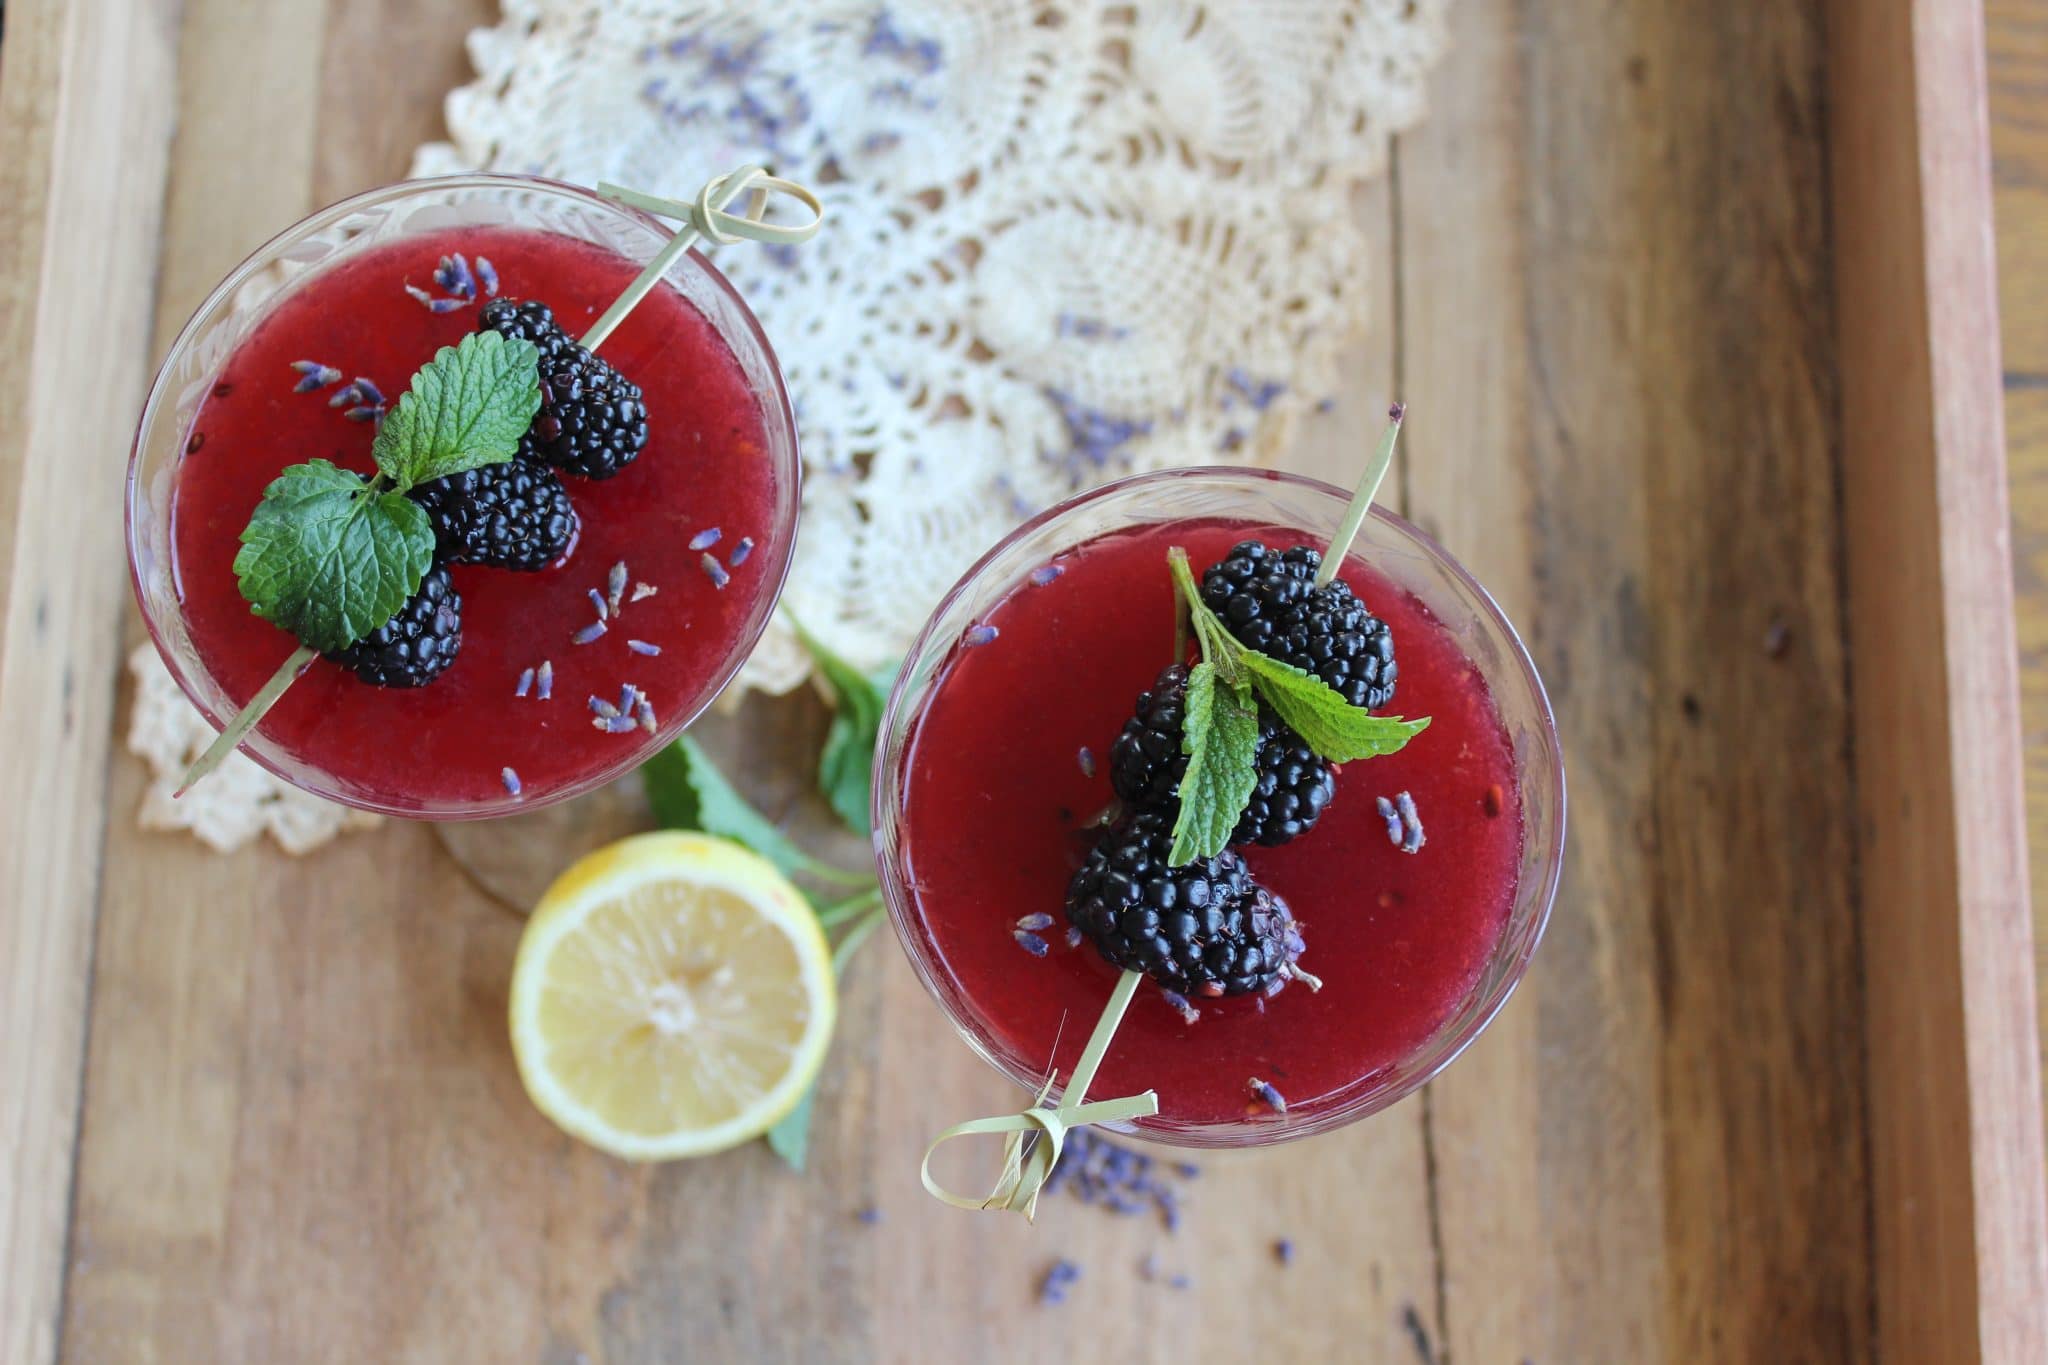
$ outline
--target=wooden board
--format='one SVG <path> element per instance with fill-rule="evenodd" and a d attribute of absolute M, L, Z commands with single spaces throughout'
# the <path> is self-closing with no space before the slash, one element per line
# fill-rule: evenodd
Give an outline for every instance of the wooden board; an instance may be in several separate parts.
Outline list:
<path fill-rule="evenodd" d="M 1036 1228 L 939 1209 L 916 1188 L 914 1154 L 943 1122 L 1015 1102 L 946 1030 L 892 944 L 874 944 L 854 971 L 806 1177 L 757 1150 L 650 1171 L 613 1164 L 558 1135 L 522 1099 L 504 1037 L 505 979 L 519 926 L 421 826 L 393 825 L 297 862 L 262 848 L 223 858 L 131 827 L 140 767 L 108 747 L 121 603 L 118 534 L 101 514 L 54 526 L 21 513 L 82 449 L 120 452 L 144 374 L 187 311 L 244 251 L 311 206 L 398 176 L 466 70 L 459 42 L 489 3 L 102 1 L 12 0 L 0 64 L 0 346 L 47 378 L 46 418 L 0 433 L 0 547 L 9 566 L 0 740 L 54 798 L 0 805 L 0 1116 L 6 1119 L 0 1356 L 10 1360 L 802 1360 L 1311 1358 L 1411 1362 L 2043 1358 L 2032 1262 L 2007 1239 L 2042 1224 L 2024 1198 L 1986 1226 L 1972 1115 L 2006 1130 L 2027 1078 L 1987 1111 L 1977 1022 L 1936 992 L 1947 1078 L 1905 1071 L 1882 1005 L 1898 962 L 1870 923 L 1873 809 L 1858 555 L 1840 483 L 1869 459 L 1843 362 L 1841 203 L 1842 18 L 1817 1 L 1726 7 L 1459 0 L 1430 115 L 1357 207 L 1376 244 L 1372 313 L 1339 411 L 1304 430 L 1292 467 L 1344 477 L 1392 394 L 1412 403 L 1400 502 L 1471 564 L 1523 628 L 1557 702 L 1574 788 L 1567 884 L 1532 976 L 1489 1033 L 1422 1098 L 1313 1144 L 1207 1160 L 1182 1235 L 1056 1203 Z M 824 819 L 800 788 L 823 716 L 796 698 L 715 718 L 705 732 L 768 810 L 813 833 Z M 1905 1149 L 1955 1168 L 1900 1161 L 1898 1114 L 1962 1096 L 1961 1141 Z M 1943 617 L 1941 639 L 1959 642 L 1994 692 L 1998 623 Z M 109 283 L 62 261 L 121 232 L 138 272 Z M 1087 1267 L 1064 1309 L 1034 1304 L 1035 1279 L 1057 1254 Z M 60 659 L 75 666 L 76 728 L 44 726 Z M 52 644 L 28 634 L 45 581 L 66 591 Z M 1146 1254 L 1195 1278 L 1194 1298 L 1137 1275 Z M 94 82 L 113 51 L 136 70 L 121 100 Z M 2001 1039 L 2033 1021 L 1991 980 Z M 1947 919 L 1954 979 L 1985 950 Z M 1948 730 L 1944 761 L 1985 750 L 1981 732 Z M 120 466 L 110 452 L 93 488 L 111 507 Z M 2009 931 L 2011 894 L 1970 903 Z"/>
<path fill-rule="evenodd" d="M 1856 766 L 1867 1000 L 1877 1331 L 1904 1358 L 2048 1359 L 2048 1196 L 2044 1196 L 2040 1078 L 2022 792 L 1981 16 L 1978 7 L 1889 0 L 1832 9 L 1835 221 L 1862 225 L 1837 243 L 1846 541 L 1856 678 Z"/>

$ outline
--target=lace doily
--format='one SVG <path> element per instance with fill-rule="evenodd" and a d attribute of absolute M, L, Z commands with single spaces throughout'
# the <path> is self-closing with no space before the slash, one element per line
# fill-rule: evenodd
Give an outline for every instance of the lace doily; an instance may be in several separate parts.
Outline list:
<path fill-rule="evenodd" d="M 709 174 L 755 160 L 821 189 L 831 223 L 805 247 L 718 253 L 776 343 L 803 430 L 806 482 L 798 553 L 785 600 L 816 634 L 865 669 L 899 657 L 947 585 L 1017 522 L 1088 484 L 1172 464 L 1267 457 L 1283 447 L 1293 421 L 1333 390 L 1336 356 L 1364 314 L 1365 252 L 1346 203 L 1353 184 L 1381 169 L 1390 137 L 1421 115 L 1423 78 L 1441 49 L 1445 0 L 1133 0 L 925 0 L 889 5 L 801 0 L 503 0 L 503 22 L 469 36 L 478 79 L 447 97 L 451 141 L 419 149 L 415 175 L 485 167 L 690 196 Z M 147 645 L 130 660 L 138 685 L 128 744 L 155 774 L 138 817 L 144 828 L 186 828 L 215 848 L 232 849 L 266 831 L 293 853 L 378 819 L 300 793 L 239 754 L 180 802 L 169 792 L 213 735 Z M 778 619 L 741 682 L 784 691 L 807 675 L 805 653 Z"/>
<path fill-rule="evenodd" d="M 152 775 L 137 815 L 139 826 L 151 830 L 187 830 L 217 851 L 228 852 L 267 832 L 287 852 L 300 855 L 327 842 L 338 833 L 377 827 L 382 817 L 348 808 L 304 792 L 280 780 L 239 752 L 230 755 L 202 786 L 177 801 L 171 797 L 186 769 L 207 749 L 217 734 L 183 693 L 152 644 L 144 642 L 131 653 L 128 664 L 135 683 L 127 747 L 147 762 Z"/>
<path fill-rule="evenodd" d="M 1211 0 L 1204 4 L 929 0 L 889 5 L 791 0 L 504 0 L 504 21 L 469 38 L 479 79 L 448 96 L 449 141 L 420 148 L 415 174 L 489 168 L 688 195 L 713 172 L 753 160 L 821 188 L 832 221 L 815 242 L 794 250 L 733 249 L 717 255 L 775 340 L 802 425 L 806 466 L 802 531 L 786 601 L 816 634 L 864 668 L 899 656 L 947 584 L 1021 519 L 1095 481 L 1172 464 L 1267 456 L 1282 446 L 1291 421 L 1333 389 L 1335 356 L 1363 313 L 1365 252 L 1347 213 L 1350 186 L 1381 168 L 1389 137 L 1421 114 L 1423 77 L 1441 48 L 1444 0 Z M 803 651 L 779 623 L 748 666 L 743 682 L 783 691 L 806 675 Z"/>

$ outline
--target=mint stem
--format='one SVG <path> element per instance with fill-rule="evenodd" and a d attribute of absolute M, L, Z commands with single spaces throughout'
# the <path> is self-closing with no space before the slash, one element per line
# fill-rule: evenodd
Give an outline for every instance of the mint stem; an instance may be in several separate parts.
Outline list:
<path fill-rule="evenodd" d="M 878 885 L 871 885 L 869 889 L 819 907 L 816 912 L 820 925 L 829 929 L 882 904 L 882 893 Z"/>
<path fill-rule="evenodd" d="M 1334 578 L 1366 518 L 1379 488 L 1390 468 L 1398 435 L 1405 413 L 1405 404 L 1394 403 L 1388 411 L 1389 422 L 1373 458 L 1365 470 L 1343 520 L 1325 552 L 1313 585 L 1318 589 L 1328 585 Z"/>
<path fill-rule="evenodd" d="M 181 797 L 214 771 L 256 726 L 317 656 L 317 651 L 303 644 L 289 656 L 273 675 L 221 732 L 214 742 L 188 770 L 173 797 Z"/>

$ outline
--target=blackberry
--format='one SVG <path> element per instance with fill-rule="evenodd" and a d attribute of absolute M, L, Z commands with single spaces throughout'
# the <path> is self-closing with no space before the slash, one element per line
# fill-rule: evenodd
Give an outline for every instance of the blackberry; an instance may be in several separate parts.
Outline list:
<path fill-rule="evenodd" d="M 411 494 L 427 512 L 436 534 L 439 557 L 448 562 L 467 562 L 519 570 L 541 570 L 564 554 L 579 528 L 578 516 L 561 481 L 549 467 L 531 459 L 517 458 L 420 484 Z"/>
<path fill-rule="evenodd" d="M 1210 996 L 1242 994 L 1262 990 L 1289 974 L 1304 945 L 1286 904 L 1254 880 L 1240 857 L 1229 851 L 1179 867 L 1168 866 L 1174 818 L 1169 812 L 1153 810 L 1130 815 L 1104 833 L 1070 883 L 1065 906 L 1068 918 L 1116 967 L 1144 971 L 1169 990 Z"/>
<path fill-rule="evenodd" d="M 641 389 L 623 377 L 611 364 L 593 355 L 560 327 L 547 305 L 535 300 L 522 302 L 500 298 L 483 307 L 479 324 L 509 338 L 531 341 L 539 350 L 542 406 L 520 446 L 521 456 L 544 461 L 569 473 L 595 479 L 612 478 L 635 459 L 648 440 L 647 414 Z"/>
<path fill-rule="evenodd" d="M 1255 540 L 1237 544 L 1226 558 L 1203 573 L 1202 599 L 1243 644 L 1317 676 L 1351 704 L 1376 710 L 1392 702 L 1398 676 L 1392 631 L 1359 601 L 1348 584 L 1338 579 L 1319 589 L 1312 584 L 1322 558 L 1312 547 L 1296 546 L 1280 552 Z"/>
<path fill-rule="evenodd" d="M 418 687 L 434 681 L 454 660 L 461 645 L 461 599 L 453 589 L 447 567 L 438 563 L 428 571 L 415 595 L 386 623 L 359 642 L 325 657 L 354 671 L 364 682 L 383 687 Z"/>
<path fill-rule="evenodd" d="M 1332 770 L 1278 717 L 1261 707 L 1256 761 L 1257 781 L 1248 804 L 1229 840 L 1233 844 L 1282 845 L 1310 830 L 1335 793 Z M 1129 809 L 1173 808 L 1180 785 L 1188 760 L 1182 748 L 1187 667 L 1175 664 L 1160 672 L 1152 688 L 1138 695 L 1134 713 L 1110 750 L 1112 787 Z"/>

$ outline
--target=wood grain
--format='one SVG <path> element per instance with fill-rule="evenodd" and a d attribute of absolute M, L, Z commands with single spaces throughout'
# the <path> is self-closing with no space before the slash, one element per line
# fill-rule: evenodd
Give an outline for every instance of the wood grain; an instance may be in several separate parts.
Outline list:
<path fill-rule="evenodd" d="M 12 377 L 9 420 L 0 424 L 0 599 L 0 751 L 8 760 L 8 798 L 0 804 L 0 1359 L 45 1362 L 55 1354 L 105 790 L 120 605 L 125 592 L 118 507 L 124 458 L 147 378 L 144 349 L 164 174 L 171 79 L 171 6 L 141 0 L 15 0 L 0 49 L 0 318 L 0 369 Z"/>
<path fill-rule="evenodd" d="M 2031 876 L 2035 929 L 2037 1000 L 2048 977 L 2048 12 L 2025 0 L 1993 0 L 1985 9 L 2011 506 Z M 2042 1020 L 2042 1045 L 2048 1054 L 2048 1020 Z"/>
<path fill-rule="evenodd" d="M 1871 1349 L 1858 970 L 1852 892 L 1847 705 L 1835 520 L 1834 377 L 1817 18 L 1803 9 L 1465 5 L 1458 51 L 1465 77 L 1440 84 L 1431 119 L 1402 142 L 1403 365 L 1416 431 L 1411 477 L 1416 509 L 1503 595 L 1549 681 L 1566 745 L 1573 806 L 1565 882 L 1543 953 L 1507 1016 L 1431 1089 L 1453 1360 L 1866 1359 Z M 1733 71 L 1756 98 L 1721 99 Z"/>
<path fill-rule="evenodd" d="M 1862 229 L 1840 233 L 1837 273 L 1843 368 L 1844 487 L 1857 719 L 1878 1311 L 1879 1338 L 1904 1358 L 2048 1359 L 2048 1243 L 2044 1243 L 2042 1120 L 2026 869 L 1990 207 L 1982 18 L 1976 6 L 1890 0 L 1831 7 L 1835 221 Z"/>

